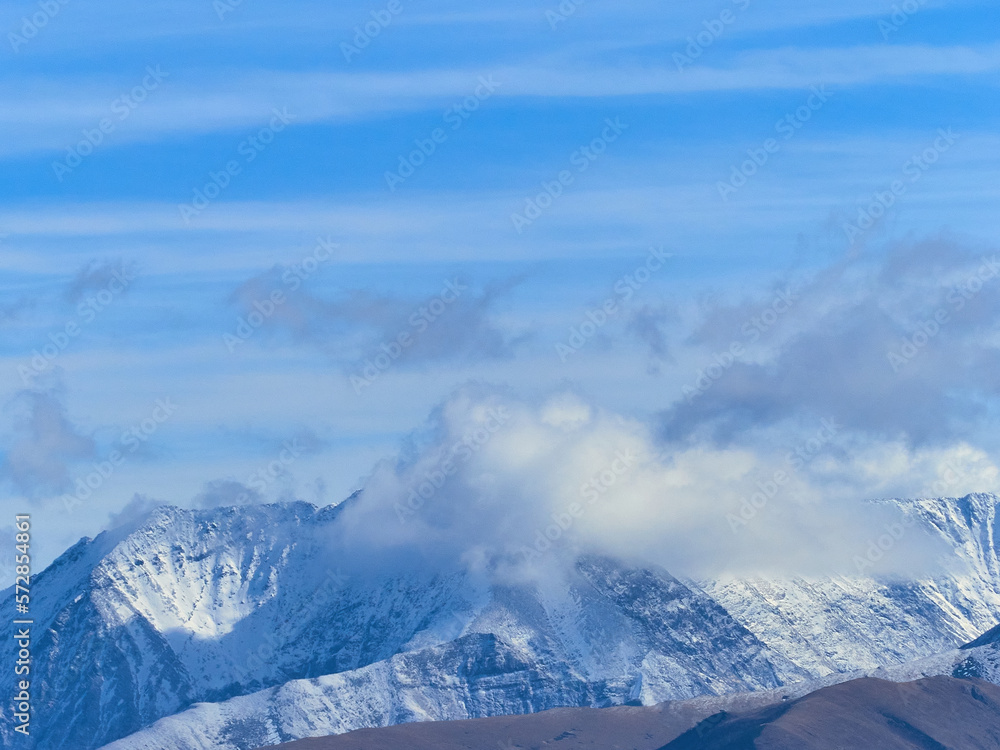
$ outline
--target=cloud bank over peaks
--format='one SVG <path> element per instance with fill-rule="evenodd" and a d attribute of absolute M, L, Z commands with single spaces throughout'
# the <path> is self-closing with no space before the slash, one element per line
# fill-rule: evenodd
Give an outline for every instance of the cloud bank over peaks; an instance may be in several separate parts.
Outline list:
<path fill-rule="evenodd" d="M 915 450 L 900 442 L 871 444 L 831 419 L 796 431 L 791 424 L 762 437 L 757 448 L 715 446 L 710 443 L 664 449 L 650 424 L 605 410 L 570 392 L 533 400 L 481 384 L 469 384 L 439 406 L 423 429 L 413 434 L 397 457 L 380 462 L 364 483 L 362 492 L 344 509 L 331 547 L 343 553 L 347 565 L 363 570 L 401 566 L 476 573 L 493 582 L 536 579 L 562 569 L 580 552 L 596 552 L 659 563 L 675 574 L 695 577 L 728 573 L 777 572 L 791 574 L 854 573 L 854 560 L 886 526 L 899 520 L 899 513 L 868 502 L 870 487 L 886 490 L 882 496 L 914 496 L 919 489 L 942 490 L 942 496 L 996 488 L 998 471 L 985 454 L 968 446 Z M 886 574 L 936 566 L 939 550 L 914 530 L 877 567 Z"/>

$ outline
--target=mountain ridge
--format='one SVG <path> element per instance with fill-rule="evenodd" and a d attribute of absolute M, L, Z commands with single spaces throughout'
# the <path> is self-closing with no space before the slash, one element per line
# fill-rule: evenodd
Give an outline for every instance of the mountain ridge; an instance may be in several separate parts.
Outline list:
<path fill-rule="evenodd" d="M 179 732 L 183 714 L 209 710 L 218 719 L 224 702 L 266 694 L 282 708 L 273 715 L 270 742 L 283 740 L 282 731 L 344 731 L 372 722 L 503 714 L 563 705 L 652 704 L 697 696 L 766 689 L 859 669 L 873 669 L 955 648 L 996 624 L 999 583 L 989 578 L 996 558 L 996 496 L 982 495 L 899 504 L 931 532 L 950 542 L 962 567 L 942 578 L 900 584 L 876 580 L 786 580 L 684 583 L 663 570 L 596 555 L 579 557 L 549 585 L 485 585 L 474 577 L 415 569 L 385 579 L 356 565 L 343 575 L 329 543 L 344 505 L 317 507 L 306 502 L 194 510 L 160 508 L 128 526 L 75 544 L 37 578 L 34 611 L 38 612 L 38 706 L 57 706 L 54 723 L 41 737 L 45 750 L 140 747 L 156 722 L 165 720 Z M 340 690 L 346 679 L 381 688 L 388 703 L 377 717 Z M 297 710 L 279 694 L 337 697 L 306 726 L 288 718 Z M 491 665 L 500 665 L 486 702 L 473 699 Z M 447 665 L 469 664 L 468 679 L 448 680 Z M 248 720 L 230 707 L 232 727 L 211 730 L 232 733 Z M 879 634 L 909 633 L 879 648 Z M 174 736 L 161 747 L 182 748 Z M 821 626 L 834 622 L 829 642 Z M 241 750 L 255 746 L 249 741 L 230 745 Z M 414 674 L 418 662 L 428 671 Z"/>

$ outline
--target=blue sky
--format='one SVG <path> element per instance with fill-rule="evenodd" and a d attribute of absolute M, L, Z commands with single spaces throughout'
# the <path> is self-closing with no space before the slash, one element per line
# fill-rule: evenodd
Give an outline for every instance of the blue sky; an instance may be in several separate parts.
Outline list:
<path fill-rule="evenodd" d="M 976 464 L 961 489 L 989 489 L 997 446 L 986 426 L 995 400 L 987 375 L 994 359 L 994 293 L 988 284 L 901 376 L 882 356 L 914 332 L 996 246 L 999 44 L 994 40 L 1000 9 L 985 2 L 890 3 L 844 1 L 829 7 L 788 2 L 510 3 L 501 8 L 401 0 L 332 7 L 311 2 L 84 4 L 9 3 L 0 14 L 0 236 L 1 504 L 8 512 L 34 512 L 42 560 L 110 524 L 129 503 L 203 504 L 238 499 L 252 474 L 296 438 L 303 449 L 254 500 L 294 497 L 333 503 L 363 484 L 377 461 L 397 454 L 463 383 L 483 382 L 536 406 L 558 391 L 647 426 L 658 449 L 781 453 L 834 411 L 846 422 L 838 448 L 808 481 L 818 495 L 918 494 L 956 454 Z M 123 431 L 151 418 L 159 398 L 178 406 L 71 514 L 61 498 L 122 444 Z M 704 397 L 685 404 L 684 390 L 735 340 L 752 348 Z M 350 380 L 399 333 L 420 333 L 417 342 L 359 393 Z M 789 284 L 804 299 L 752 342 L 743 329 Z M 567 358 L 556 349 L 609 298 L 619 304 L 611 318 Z M 286 295 L 263 324 L 234 349 L 224 339 L 274 291 Z M 23 368 L 69 323 L 80 329 L 41 372 L 24 379 Z M 847 228 L 897 181 L 904 187 L 870 228 L 854 234 Z M 645 265 L 652 247 L 671 255 L 624 299 L 615 285 Z M 803 381 L 838 358 L 851 369 L 831 374 L 823 401 Z M 900 401 L 866 418 L 866 382 Z M 359 53 L 343 51 L 367 22 L 380 28 Z M 443 310 L 422 332 L 409 319 L 432 302 Z M 539 198 L 549 205 L 527 224 L 511 220 Z M 214 181 L 226 185 L 202 208 L 195 203 Z M 440 296 L 448 281 L 465 287 L 452 302 Z M 111 289 L 115 271 L 135 277 L 117 293 Z M 909 409 L 935 418 L 939 429 L 907 416 Z M 889 467 L 858 479 L 858 465 Z M 736 187 L 731 174 L 740 168 L 754 172 Z M 401 160 L 420 164 L 398 181 Z M 963 362 L 962 378 L 944 365 Z"/>

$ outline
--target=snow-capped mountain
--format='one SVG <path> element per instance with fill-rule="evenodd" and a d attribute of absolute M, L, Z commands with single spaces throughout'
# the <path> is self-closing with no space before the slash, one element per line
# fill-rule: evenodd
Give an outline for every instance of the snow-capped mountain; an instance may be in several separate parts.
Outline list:
<path fill-rule="evenodd" d="M 859 669 L 870 669 L 952 649 L 979 636 L 1000 621 L 1000 522 L 996 495 L 974 494 L 958 499 L 891 500 L 903 513 L 902 529 L 925 529 L 945 543 L 944 548 L 951 552 L 945 566 L 949 573 L 910 579 L 879 580 L 863 576 L 764 579 L 758 578 L 704 582 L 703 588 L 765 643 L 816 675 Z"/>
<path fill-rule="evenodd" d="M 296 680 L 276 688 L 214 704 L 199 704 L 178 715 L 161 720 L 149 728 L 107 746 L 104 750 L 234 750 L 276 744 L 291 738 L 340 734 L 359 726 L 387 726 L 415 721 L 438 721 L 496 715 L 482 712 L 482 698 L 492 699 L 497 673 L 480 674 L 471 681 L 468 689 L 454 690 L 457 662 L 436 660 L 454 644 L 449 644 L 431 654 L 406 655 L 354 672 L 309 680 Z M 933 656 L 871 670 L 855 670 L 797 682 L 775 689 L 701 697 L 665 704 L 675 716 L 696 714 L 705 717 L 722 711 L 745 710 L 763 706 L 780 705 L 834 685 L 867 677 L 903 683 L 939 676 L 982 679 L 1000 685 L 1000 640 L 974 643 Z M 539 699 L 523 707 L 524 712 L 551 708 Z M 395 744 L 374 742 L 371 747 L 400 747 Z M 532 689 L 530 680 L 519 681 L 526 692 Z M 508 682 L 510 674 L 500 678 Z"/>
<path fill-rule="evenodd" d="M 340 674 L 353 686 L 340 700 L 356 702 L 337 726 L 351 728 L 371 722 L 377 706 L 360 705 L 384 689 L 391 702 L 388 673 L 436 695 L 407 694 L 405 707 L 393 706 L 380 721 L 422 716 L 421 704 L 452 703 L 485 715 L 563 705 L 595 705 L 771 687 L 806 674 L 764 646 L 703 593 L 688 588 L 664 572 L 631 569 L 599 557 L 580 560 L 569 584 L 546 592 L 523 586 L 480 588 L 469 579 L 414 571 L 385 578 L 332 571 L 323 543 L 340 510 L 297 504 L 195 511 L 161 508 L 134 528 L 79 542 L 36 579 L 33 609 L 37 625 L 35 703 L 41 717 L 34 734 L 38 748 L 97 748 L 198 702 L 216 702 L 294 680 Z M 490 698 L 458 701 L 462 690 L 485 690 L 476 680 L 482 674 L 495 676 Z M 370 691 L 354 689 L 373 680 Z"/>
<path fill-rule="evenodd" d="M 957 551 L 949 574 L 932 580 L 878 581 L 869 578 L 765 580 L 683 583 L 661 569 L 594 555 L 581 557 L 549 581 L 497 583 L 459 572 L 340 570 L 329 540 L 344 506 L 317 508 L 305 503 L 192 511 L 162 507 L 137 524 L 78 543 L 35 579 L 32 608 L 36 624 L 33 747 L 49 750 L 108 747 L 117 750 L 204 748 L 249 749 L 290 739 L 420 719 L 449 719 L 535 711 L 561 705 L 608 705 L 767 689 L 833 672 L 876 667 L 953 649 L 995 625 L 1000 611 L 1000 580 L 996 539 L 996 496 L 976 495 L 958 500 L 901 501 L 898 505 Z M 4 746 L 13 746 L 9 709 L 1 707 Z M 10 675 L 1 676 L 0 689 L 9 690 Z"/>

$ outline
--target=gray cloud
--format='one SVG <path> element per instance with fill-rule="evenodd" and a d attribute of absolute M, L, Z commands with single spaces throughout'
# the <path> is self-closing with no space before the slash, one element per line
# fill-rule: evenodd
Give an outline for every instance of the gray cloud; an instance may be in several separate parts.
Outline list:
<path fill-rule="evenodd" d="M 151 511 L 165 504 L 164 502 L 142 494 L 136 493 L 120 512 L 110 514 L 107 528 L 111 529 L 132 524 L 146 518 Z"/>
<path fill-rule="evenodd" d="M 71 481 L 70 467 L 74 462 L 96 458 L 96 444 L 91 436 L 81 434 L 68 418 L 58 390 L 44 390 L 22 391 L 8 406 L 12 416 L 13 426 L 0 470 L 0 476 L 10 482 L 17 491 L 31 498 L 64 491 L 69 488 Z"/>
<path fill-rule="evenodd" d="M 302 455 L 315 455 L 320 453 L 330 446 L 330 441 L 325 439 L 309 428 L 303 428 L 296 431 L 291 439 L 295 446 L 298 453 Z M 278 452 L 286 444 L 282 441 L 282 445 L 274 447 L 274 452 Z"/>
<path fill-rule="evenodd" d="M 662 435 L 671 440 L 706 438 L 726 443 L 747 431 L 804 415 L 834 417 L 849 428 L 885 439 L 901 438 L 914 445 L 965 438 L 985 424 L 985 400 L 999 395 L 1000 350 L 994 341 L 1000 320 L 1000 265 L 991 253 L 978 252 L 944 239 L 895 246 L 882 260 L 851 268 L 838 266 L 818 275 L 797 292 L 800 300 L 761 342 L 760 351 L 738 359 L 715 378 L 702 378 L 703 390 L 692 397 L 681 397 L 661 415 Z M 708 311 L 692 336 L 691 342 L 722 349 L 730 340 L 742 340 L 739 329 L 766 304 L 743 301 L 732 305 L 719 304 Z"/>
<path fill-rule="evenodd" d="M 264 500 L 261 493 L 236 480 L 221 479 L 208 482 L 202 492 L 193 499 L 193 507 L 200 508 L 210 508 L 222 506 L 233 506 L 259 504 Z"/>
<path fill-rule="evenodd" d="M 655 372 L 659 372 L 659 363 L 671 363 L 675 361 L 671 351 L 669 329 L 678 325 L 681 319 L 677 309 L 672 305 L 645 305 L 632 313 L 626 323 L 626 330 L 637 338 L 647 346 L 654 364 L 649 368 Z"/>
<path fill-rule="evenodd" d="M 108 287 L 109 283 L 124 271 L 132 272 L 133 268 L 122 260 L 108 261 L 102 263 L 92 260 L 76 272 L 73 278 L 63 292 L 63 299 L 70 304 L 74 304 L 80 301 L 88 292 L 101 290 Z M 128 288 L 125 284 L 122 293 L 127 293 Z"/>
<path fill-rule="evenodd" d="M 0 304 L 0 325 L 5 325 L 14 322 L 19 319 L 22 313 L 34 307 L 35 301 L 29 298 L 23 297 L 12 302 Z"/>
<path fill-rule="evenodd" d="M 270 311 L 259 328 L 264 337 L 315 346 L 350 369 L 356 367 L 358 361 L 378 354 L 383 344 L 390 346 L 403 334 L 409 335 L 413 341 L 399 361 L 405 364 L 454 359 L 502 359 L 512 357 L 516 348 L 528 335 L 512 335 L 497 319 L 497 310 L 509 292 L 525 279 L 521 276 L 476 288 L 460 277 L 445 279 L 424 298 L 381 295 L 364 290 L 347 290 L 334 300 L 321 299 L 302 287 L 290 288 L 285 270 L 276 267 L 241 284 L 228 299 L 244 319 L 262 306 Z M 267 302 L 275 290 L 283 294 L 283 302 L 272 306 Z"/>

